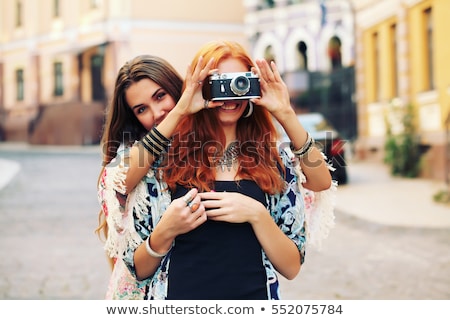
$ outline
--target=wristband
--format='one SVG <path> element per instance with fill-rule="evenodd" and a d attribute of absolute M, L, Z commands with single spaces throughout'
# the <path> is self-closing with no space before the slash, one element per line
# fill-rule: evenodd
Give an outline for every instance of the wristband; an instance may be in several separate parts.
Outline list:
<path fill-rule="evenodd" d="M 307 131 L 307 139 L 304 145 L 295 151 L 293 144 L 291 142 L 290 147 L 294 155 L 300 159 L 301 159 L 307 155 L 312 148 L 314 146 L 315 142 L 311 135 Z"/>
<path fill-rule="evenodd" d="M 169 139 L 165 137 L 154 127 L 140 140 L 140 142 L 148 152 L 152 154 L 155 157 L 159 157 L 160 155 L 163 151 L 167 151 L 170 145 L 170 139 Z"/>

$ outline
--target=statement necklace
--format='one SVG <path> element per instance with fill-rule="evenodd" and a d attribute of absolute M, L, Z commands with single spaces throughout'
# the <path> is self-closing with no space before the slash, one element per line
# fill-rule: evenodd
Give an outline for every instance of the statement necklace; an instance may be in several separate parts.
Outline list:
<path fill-rule="evenodd" d="M 236 169 L 239 150 L 238 149 L 238 143 L 239 142 L 235 141 L 229 144 L 229 145 L 224 152 L 221 158 L 215 161 L 215 165 L 217 168 L 221 168 L 222 172 L 224 172 L 226 167 L 228 171 L 230 171 L 232 166 Z"/>

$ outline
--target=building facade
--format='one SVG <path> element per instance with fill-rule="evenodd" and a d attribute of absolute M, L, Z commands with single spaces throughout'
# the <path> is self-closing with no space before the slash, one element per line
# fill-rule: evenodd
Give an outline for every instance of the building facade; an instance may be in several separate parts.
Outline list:
<path fill-rule="evenodd" d="M 362 156 L 383 156 L 383 149 L 387 131 L 400 132 L 404 129 L 396 114 L 400 110 L 406 110 L 406 106 L 411 106 L 414 124 L 424 152 L 421 172 L 423 176 L 443 180 L 448 179 L 449 157 L 448 151 L 450 103 L 450 46 L 447 33 L 450 27 L 450 1 L 444 0 L 354 0 L 356 16 L 356 72 L 358 116 L 358 144 L 357 148 Z"/>
<path fill-rule="evenodd" d="M 236 40 L 246 45 L 244 25 L 244 8 L 242 0 L 216 1 L 196 0 L 168 0 L 164 1 L 148 0 L 82 0 L 78 1 L 64 0 L 0 0 L 0 140 L 19 141 L 42 144 L 89 144 L 98 142 L 106 104 L 112 96 L 115 77 L 120 66 L 127 60 L 138 54 L 152 54 L 164 57 L 184 76 L 188 64 L 199 47 L 206 42 L 215 39 L 227 39 Z"/>
<path fill-rule="evenodd" d="M 298 113 L 307 112 L 321 112 L 346 139 L 353 141 L 357 138 L 356 107 L 354 99 L 355 88 L 354 83 L 354 54 L 355 50 L 354 27 L 355 21 L 352 3 L 346 0 L 246 0 L 244 2 L 247 12 L 245 21 L 246 25 L 246 32 L 254 58 L 263 58 L 276 61 L 277 66 L 289 88 L 292 104 Z"/>
<path fill-rule="evenodd" d="M 354 18 L 350 1 L 341 0 L 243 0 L 247 11 L 245 20 L 246 24 L 246 34 L 251 44 L 254 58 L 274 58 L 281 73 L 286 73 L 299 70 L 322 71 L 331 70 L 336 62 L 345 66 L 352 65 L 354 61 Z M 331 48 L 334 43 L 338 46 L 340 56 L 338 60 L 332 56 Z"/>
<path fill-rule="evenodd" d="M 424 151 L 422 176 L 440 179 L 449 179 L 450 76 L 449 67 L 450 46 L 445 32 L 450 26 L 450 0 L 233 0 L 227 1 L 185 0 L 79 0 L 0 0 L 0 141 L 27 141 L 31 143 L 64 144 L 88 144 L 98 142 L 106 104 L 111 99 L 116 72 L 125 61 L 138 54 L 147 53 L 163 56 L 184 76 L 187 65 L 199 46 L 212 39 L 232 39 L 247 45 L 253 57 L 274 60 L 288 85 L 295 108 L 324 112 L 353 144 L 357 157 L 382 159 L 388 129 L 401 133 L 402 127 L 395 115 L 395 110 L 411 104 L 420 142 Z"/>

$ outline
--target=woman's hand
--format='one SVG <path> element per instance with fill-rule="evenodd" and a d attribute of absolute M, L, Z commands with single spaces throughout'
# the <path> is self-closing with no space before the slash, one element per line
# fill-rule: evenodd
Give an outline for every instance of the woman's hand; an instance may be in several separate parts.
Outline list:
<path fill-rule="evenodd" d="M 256 61 L 257 68 L 252 68 L 252 71 L 258 75 L 260 79 L 261 93 L 261 98 L 252 99 L 252 102 L 267 109 L 277 120 L 281 121 L 285 117 L 291 116 L 294 112 L 291 106 L 288 89 L 279 72 L 273 60 L 270 64 L 265 60 L 261 59 Z"/>
<path fill-rule="evenodd" d="M 192 230 L 204 223 L 207 219 L 204 206 L 198 193 L 198 189 L 192 189 L 184 196 L 174 200 L 172 202 L 162 216 L 160 221 L 155 229 L 164 229 L 164 235 L 173 238 L 180 234 L 183 234 Z"/>
<path fill-rule="evenodd" d="M 207 220 L 205 209 L 201 202 L 197 189 L 192 189 L 183 197 L 173 200 L 155 227 L 151 234 L 151 244 L 147 242 L 150 247 L 158 253 L 168 252 L 172 246 L 174 240 L 176 236 L 190 231 L 196 228 Z M 159 266 L 161 258 L 151 256 L 147 251 L 145 242 L 135 250 L 134 259 L 137 279 L 142 280 L 151 276 Z M 149 239 L 144 240 L 149 242 Z"/>
<path fill-rule="evenodd" d="M 288 279 L 293 279 L 298 273 L 300 269 L 300 254 L 294 242 L 286 236 L 280 228 L 276 224 L 263 204 L 253 198 L 234 192 L 206 192 L 200 194 L 203 203 L 207 211 L 208 219 L 218 221 L 223 221 L 233 223 L 238 223 L 249 222 L 251 225 L 257 239 L 267 256 L 278 272 Z"/>
<path fill-rule="evenodd" d="M 213 58 L 203 67 L 203 57 L 200 57 L 193 71 L 191 66 L 189 65 L 187 69 L 185 81 L 185 88 L 181 97 L 178 103 L 176 104 L 175 109 L 183 115 L 193 114 L 199 111 L 204 108 L 209 108 L 218 106 L 223 103 L 217 102 L 210 102 L 206 105 L 202 93 L 202 88 L 204 82 L 210 74 L 216 71 L 216 69 L 211 69 Z"/>
<path fill-rule="evenodd" d="M 234 192 L 204 192 L 206 193 L 199 193 L 202 200 L 202 203 L 207 210 L 206 213 L 209 220 L 222 221 L 233 223 L 241 223 L 246 222 L 253 223 L 259 218 L 260 214 L 267 213 L 266 209 L 260 202 L 242 194 Z"/>

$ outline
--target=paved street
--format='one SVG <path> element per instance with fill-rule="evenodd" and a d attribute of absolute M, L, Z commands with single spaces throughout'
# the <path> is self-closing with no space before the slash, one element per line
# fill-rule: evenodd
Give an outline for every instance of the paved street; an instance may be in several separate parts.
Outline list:
<path fill-rule="evenodd" d="M 103 299 L 109 272 L 102 245 L 94 233 L 99 207 L 96 196 L 96 182 L 101 163 L 99 149 L 93 147 L 79 148 L 47 148 L 30 147 L 15 149 L 0 148 L 0 158 L 15 161 L 20 164 L 20 170 L 10 184 L 0 190 L 0 250 L 2 257 L 0 264 L 0 299 Z M 305 264 L 299 276 L 294 281 L 282 281 L 282 294 L 284 299 L 450 299 L 450 228 L 438 229 L 391 227 L 359 219 L 341 212 L 336 212 L 336 226 L 325 243 L 322 252 L 308 251 Z"/>
<path fill-rule="evenodd" d="M 21 169 L 13 181 L 5 188 L 0 191 L 0 249 L 3 257 L 0 263 L 0 298 L 5 299 L 101 299 L 106 286 L 108 267 L 101 244 L 94 232 L 97 222 L 98 205 L 96 195 L 96 181 L 100 166 L 100 153 L 90 149 L 86 152 L 76 152 L 66 148 L 61 151 L 33 149 L 29 151 L 18 151 L 14 152 L 0 151 L 0 157 L 20 162 Z"/>

